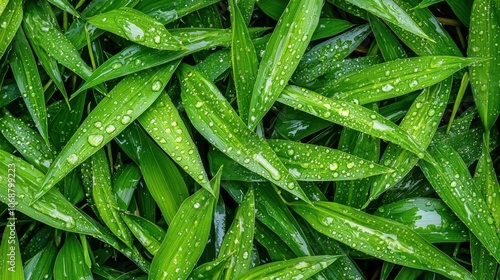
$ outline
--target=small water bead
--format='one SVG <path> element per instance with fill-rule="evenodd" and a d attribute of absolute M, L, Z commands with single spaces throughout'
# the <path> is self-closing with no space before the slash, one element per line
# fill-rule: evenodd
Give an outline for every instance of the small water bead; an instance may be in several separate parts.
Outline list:
<path fill-rule="evenodd" d="M 105 130 L 107 133 L 111 133 L 115 131 L 116 129 L 114 125 L 108 125 Z"/>
<path fill-rule="evenodd" d="M 123 66 L 122 63 L 116 62 L 118 63 L 113 63 L 111 66 L 111 68 L 115 70 L 119 69 Z"/>
<path fill-rule="evenodd" d="M 129 123 L 131 121 L 131 117 L 127 115 L 124 115 L 121 120 L 121 123 L 125 125 Z"/>
<path fill-rule="evenodd" d="M 450 185 L 452 186 L 450 187 L 456 187 L 457 186 L 457 182 L 456 181 L 452 181 Z"/>
<path fill-rule="evenodd" d="M 196 202 L 194 205 L 194 208 L 198 209 L 200 207 L 200 203 Z"/>
<path fill-rule="evenodd" d="M 67 162 L 71 164 L 75 164 L 78 160 L 78 155 L 74 154 L 71 154 L 69 157 L 68 155 Z"/>
<path fill-rule="evenodd" d="M 390 84 L 385 84 L 387 85 L 382 86 L 382 91 L 387 92 L 391 91 L 394 87 L 394 86 Z"/>
<path fill-rule="evenodd" d="M 101 128 L 102 127 L 102 123 L 98 121 L 99 122 L 97 122 L 93 125 L 97 128 Z"/>
<path fill-rule="evenodd" d="M 154 91 L 159 91 L 162 87 L 162 82 L 157 80 L 157 81 L 154 82 L 151 88 Z"/>
<path fill-rule="evenodd" d="M 7 26 L 7 22 L 5 21 L 3 21 L 0 26 L 2 28 L 6 28 Z"/>

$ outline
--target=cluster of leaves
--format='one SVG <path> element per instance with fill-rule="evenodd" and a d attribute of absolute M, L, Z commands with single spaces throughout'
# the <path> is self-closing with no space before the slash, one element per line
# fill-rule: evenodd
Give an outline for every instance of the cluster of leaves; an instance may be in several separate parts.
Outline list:
<path fill-rule="evenodd" d="M 326 0 L 169 0 L 56 0 L 0 0 L 0 209 L 3 237 L 0 246 L 0 279 L 341 279 L 496 279 L 500 260 L 500 189 L 494 165 L 499 160 L 497 122 L 500 107 L 500 2 L 493 0 Z"/>

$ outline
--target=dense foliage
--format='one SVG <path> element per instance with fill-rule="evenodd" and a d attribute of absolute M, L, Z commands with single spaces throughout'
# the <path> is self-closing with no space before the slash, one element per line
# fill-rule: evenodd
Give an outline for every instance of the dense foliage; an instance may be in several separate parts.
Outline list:
<path fill-rule="evenodd" d="M 0 279 L 309 279 L 498 279 L 500 256 L 500 189 L 497 173 L 499 162 L 497 120 L 500 110 L 500 2 L 496 0 L 247 0 L 29 0 L 0 0 L 0 224 L 3 235 L 0 245 Z"/>

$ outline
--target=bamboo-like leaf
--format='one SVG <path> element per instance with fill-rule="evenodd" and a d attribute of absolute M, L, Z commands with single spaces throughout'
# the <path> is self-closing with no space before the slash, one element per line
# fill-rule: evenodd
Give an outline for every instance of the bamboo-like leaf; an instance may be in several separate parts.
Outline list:
<path fill-rule="evenodd" d="M 246 26 L 246 23 L 235 0 L 230 0 L 231 14 L 232 36 L 231 50 L 233 73 L 233 77 L 237 95 L 238 109 L 241 119 L 247 124 L 249 113 L 252 96 L 253 87 L 255 83 L 258 69 L 258 64 L 257 55 Z M 249 1 L 239 1 L 241 4 Z"/>
<path fill-rule="evenodd" d="M 53 269 L 55 261 L 57 254 L 57 249 L 52 243 L 48 243 L 47 246 L 40 251 L 25 264 L 24 271 L 24 280 L 33 280 L 47 278 L 51 278 L 53 274 Z"/>
<path fill-rule="evenodd" d="M 203 187 L 209 191 L 211 191 L 209 180 L 205 171 L 198 149 L 190 136 L 185 124 L 175 106 L 167 94 L 163 93 L 148 110 L 147 110 L 137 119 L 148 133 L 165 152 L 185 171 Z"/>
<path fill-rule="evenodd" d="M 122 217 L 127 226 L 137 239 L 146 249 L 150 253 L 154 256 L 158 251 L 160 247 L 162 241 L 165 236 L 165 231 L 155 224 L 148 220 L 144 218 L 135 215 L 123 214 Z"/>
<path fill-rule="evenodd" d="M 268 142 L 280 159 L 288 169 L 291 174 L 301 181 L 326 181 L 349 180 L 354 180 L 385 173 L 391 172 L 391 170 L 383 167 L 375 163 L 341 151 L 325 147 L 291 141 L 279 140 L 270 140 Z"/>
<path fill-rule="evenodd" d="M 113 174 L 112 183 L 113 191 L 115 199 L 119 210 L 126 211 L 130 203 L 133 196 L 134 192 L 141 177 L 142 176 L 138 167 L 135 164 L 131 163 L 126 165 L 122 168 L 117 171 Z"/>
<path fill-rule="evenodd" d="M 317 93 L 295 86 L 287 86 L 277 101 L 281 103 L 310 114 L 341 125 L 396 144 L 422 158 L 424 154 L 423 146 L 415 141 L 413 137 L 396 125 L 379 114 L 361 106 L 348 102 L 327 98 Z"/>
<path fill-rule="evenodd" d="M 138 44 L 148 47 L 161 50 L 180 50 L 185 49 L 182 43 L 172 36 L 162 24 L 145 14 L 132 8 L 122 7 L 121 8 L 97 15 L 87 19 L 88 22 L 96 27 L 113 33 Z"/>
<path fill-rule="evenodd" d="M 42 84 L 38 73 L 34 56 L 22 29 L 19 29 L 13 42 L 13 51 L 10 63 L 15 79 L 27 108 L 34 122 L 37 129 L 47 144 L 48 142 L 48 134 L 46 110 Z"/>
<path fill-rule="evenodd" d="M 212 181 L 212 185 L 215 195 L 212 194 L 205 189 L 201 189 L 184 201 L 171 223 L 166 235 L 152 262 L 149 279 L 186 279 L 194 268 L 205 247 L 209 237 L 211 224 L 215 206 L 219 193 L 220 177 L 221 169 Z"/>
<path fill-rule="evenodd" d="M 49 137 L 54 146 L 60 151 L 67 142 L 76 131 L 82 119 L 85 108 L 86 94 L 84 93 L 69 101 L 70 108 L 63 101 L 55 102 L 48 106 L 47 111 L 48 109 Z"/>
<path fill-rule="evenodd" d="M 0 17 L 7 6 L 7 4 L 10 2 L 7 0 L 3 1 L 0 3 Z"/>
<path fill-rule="evenodd" d="M 495 258 L 500 263 L 500 246 L 500 239 L 497 233 L 494 219 L 491 215 L 486 201 L 481 196 L 481 191 L 471 177 L 467 168 L 460 156 L 450 147 L 444 144 L 437 146 L 433 146 L 428 150 L 435 162 L 427 162 L 421 161 L 419 164 L 426 177 L 441 198 L 473 233 Z"/>
<path fill-rule="evenodd" d="M 291 204 L 293 210 L 306 220 L 314 229 L 355 249 L 383 260 L 394 263 L 414 268 L 433 271 L 452 279 L 474 279 L 470 272 L 465 269 L 444 253 L 404 225 L 390 220 L 365 213 L 350 207 L 332 202 L 323 202 L 317 201 L 311 205 L 301 202 L 295 202 Z"/>
<path fill-rule="evenodd" d="M 487 203 L 490 212 L 495 222 L 497 233 L 500 229 L 500 185 L 498 181 L 496 173 L 491 156 L 488 152 L 487 144 L 486 141 L 483 141 L 481 158 L 479 158 L 474 176 L 474 180 L 477 186 L 479 186 L 481 191 L 481 195 L 483 196 Z M 489 138 L 489 135 L 485 134 L 483 139 Z"/>
<path fill-rule="evenodd" d="M 420 0 L 394 0 L 413 20 L 413 21 L 418 23 L 420 28 L 435 41 L 430 41 L 415 35 L 403 29 L 398 23 L 388 22 L 389 26 L 400 39 L 411 49 L 417 54 L 421 56 L 434 56 L 438 55 L 453 56 L 462 56 L 462 53 L 454 41 L 443 26 L 428 8 L 416 9 L 414 8 Z"/>
<path fill-rule="evenodd" d="M 182 83 L 182 97 L 184 106 L 191 121 L 195 127 L 210 143 L 240 164 L 276 184 L 282 188 L 302 199 L 306 199 L 298 184 L 266 142 L 247 128 L 227 101 L 213 84 L 201 75 L 199 71 L 192 67 L 183 64 L 179 70 L 179 76 Z"/>
<path fill-rule="evenodd" d="M 446 1 L 453 11 L 457 17 L 462 23 L 468 27 L 470 26 L 471 13 L 473 4 L 473 0 L 467 0 L 463 1 L 459 0 L 446 0 Z"/>
<path fill-rule="evenodd" d="M 473 269 L 473 273 L 477 279 L 491 280 L 495 279 L 495 275 L 498 267 L 498 263 L 495 259 L 485 248 L 475 236 L 470 232 L 470 243 L 471 257 Z"/>
<path fill-rule="evenodd" d="M 3 135 L 29 163 L 33 164 L 35 167 L 43 172 L 47 172 L 50 165 L 55 157 L 53 148 L 48 146 L 42 137 L 37 132 L 33 130 L 24 122 L 19 119 L 12 116 L 7 110 L 3 110 L 3 116 L 0 120 L 0 124 L 1 132 Z"/>
<path fill-rule="evenodd" d="M 89 79 L 92 74 L 92 70 L 81 57 L 79 52 L 61 31 L 49 21 L 45 21 L 33 5 L 33 8 L 27 9 L 24 19 L 24 26 L 29 29 L 29 33 L 33 36 L 33 42 L 43 49 L 46 53 L 55 59 L 61 64 L 72 71 L 85 80 Z M 103 92 L 105 91 L 101 87 L 97 89 Z"/>
<path fill-rule="evenodd" d="M 38 58 L 40 63 L 52 80 L 62 94 L 65 100 L 68 101 L 68 97 L 60 71 L 56 59 L 48 55 L 43 48 L 36 43 L 36 35 L 32 33 L 33 28 L 25 21 L 24 28 L 26 35 L 30 42 L 32 48 L 34 52 Z M 50 23 L 53 28 L 57 28 L 58 26 L 57 20 L 50 5 L 45 1 L 30 1 L 25 5 L 24 10 L 29 14 L 36 14 L 38 18 Z"/>
<path fill-rule="evenodd" d="M 250 269 L 252 249 L 254 236 L 255 218 L 255 204 L 254 191 L 251 186 L 239 206 L 234 219 L 224 238 L 218 257 L 223 259 L 229 257 L 228 263 L 226 269 L 223 279 L 234 279 Z"/>
<path fill-rule="evenodd" d="M 187 279 L 190 280 L 218 279 L 222 279 L 221 278 L 230 256 L 221 259 L 217 259 L 213 261 L 205 263 L 195 268 L 191 273 Z"/>
<path fill-rule="evenodd" d="M 497 78 L 500 74 L 500 37 L 498 33 L 498 28 L 500 28 L 500 19 L 498 16 L 498 6 L 495 7 L 495 1 L 489 0 L 474 1 L 472 9 L 471 22 L 468 50 L 468 56 L 488 58 L 488 60 L 482 61 L 469 67 L 472 92 L 474 97 L 475 103 L 486 130 L 490 130 L 495 123 L 500 113 L 500 82 Z"/>
<path fill-rule="evenodd" d="M 118 210 L 118 206 L 112 191 L 110 167 L 104 151 L 101 149 L 96 152 L 89 160 L 82 165 L 82 169 L 86 170 L 81 172 L 86 174 L 91 177 L 86 187 L 90 189 L 91 198 L 97 212 L 97 213 L 105 225 L 121 240 L 128 246 L 132 248 L 133 240 L 131 232 L 129 231 Z"/>
<path fill-rule="evenodd" d="M 161 211 L 166 222 L 170 224 L 182 203 L 189 195 L 188 188 L 174 162 L 151 140 L 143 133 L 139 136 L 142 149 L 138 151 L 139 160 L 138 164 L 148 189 Z M 135 145 L 130 148 L 135 148 Z"/>
<path fill-rule="evenodd" d="M 244 280 L 259 279 L 263 280 L 280 279 L 307 279 L 322 270 L 326 268 L 336 260 L 339 256 L 329 256 L 313 256 L 297 258 L 285 261 L 273 262 L 259 266 L 241 275 L 237 280 Z"/>
<path fill-rule="evenodd" d="M 54 279 L 93 279 L 92 274 L 90 269 L 87 265 L 83 263 L 84 255 L 83 249 L 81 245 L 73 234 L 67 234 L 65 239 L 64 244 L 59 251 L 54 266 Z"/>
<path fill-rule="evenodd" d="M 320 90 L 320 92 L 328 92 L 327 96 L 346 101 L 354 101 L 359 104 L 365 104 L 383 100 L 403 95 L 435 84 L 447 78 L 459 70 L 475 62 L 479 59 L 442 56 L 431 56 L 429 57 L 422 57 L 408 58 L 391 61 L 369 67 L 344 77 L 341 81 L 337 81 L 328 85 Z"/>
<path fill-rule="evenodd" d="M 249 120 L 248 125 L 252 131 L 255 129 L 260 121 L 269 110 L 289 80 L 298 65 L 298 61 L 302 57 L 316 27 L 317 26 L 323 2 L 322 0 L 291 0 L 280 19 L 271 37 L 261 62 L 253 89 L 252 97 L 250 105 Z"/>
<path fill-rule="evenodd" d="M 292 76 L 292 81 L 302 84 L 308 83 L 323 75 L 333 68 L 338 62 L 346 57 L 358 47 L 366 38 L 371 32 L 369 25 L 361 25 L 321 43 L 316 45 L 307 52 L 304 55 L 297 69 Z"/>
<path fill-rule="evenodd" d="M 6 51 L 11 42 L 15 36 L 21 23 L 23 16 L 23 4 L 21 0 L 11 0 L 7 1 L 1 1 L 6 4 L 6 5 L 3 11 L 0 15 L 0 57 L 2 57 Z"/>
<path fill-rule="evenodd" d="M 162 24 L 166 24 L 198 10 L 216 3 L 221 0 L 206 0 L 202 1 L 196 0 L 183 0 L 163 2 L 164 1 L 152 1 L 140 1 L 135 8 L 140 11 L 147 14 L 155 19 Z"/>
<path fill-rule="evenodd" d="M 463 224 L 441 200 L 432 198 L 411 198 L 380 206 L 374 214 L 386 218 L 399 222 L 407 226 L 431 243 L 458 242 L 467 242 L 469 238 L 467 229 Z"/>
<path fill-rule="evenodd" d="M 383 57 L 384 57 L 385 61 L 391 61 L 396 59 L 401 58 L 407 57 L 406 52 L 397 39 L 387 26 L 378 18 L 370 14 L 368 14 L 370 25 L 377 42 L 377 44 Z"/>
<path fill-rule="evenodd" d="M 368 162 L 378 162 L 380 155 L 380 140 L 378 139 L 351 129 L 344 128 L 339 140 L 339 149 L 354 156 L 358 156 Z M 357 180 L 341 182 L 337 182 L 335 188 L 334 202 L 360 209 L 368 197 L 371 184 L 372 178 L 365 178 L 362 180 Z M 372 106 L 376 112 L 377 106 Z"/>
<path fill-rule="evenodd" d="M 188 50 L 174 51 L 164 51 L 152 49 L 138 45 L 132 45 L 124 49 L 101 65 L 94 71 L 88 80 L 77 92 L 77 93 L 89 88 L 96 86 L 106 81 L 156 66 L 170 62 L 201 50 L 221 46 L 226 46 L 230 44 L 231 40 L 231 35 L 228 30 L 218 29 L 177 29 L 171 33 L 177 38 L 183 40 L 183 44 Z"/>
<path fill-rule="evenodd" d="M 0 248 L 0 278 L 5 279 L 20 280 L 24 279 L 23 264 L 21 257 L 20 249 L 21 245 L 19 244 L 18 235 L 16 227 L 15 207 L 15 191 L 13 192 L 9 192 L 9 202 L 12 208 L 9 211 L 9 217 L 4 228 Z M 9 175 L 9 180 L 12 179 Z"/>
<path fill-rule="evenodd" d="M 430 146 L 429 145 L 442 117 L 444 113 L 451 90 L 452 77 L 430 88 L 424 89 L 414 102 L 403 120 L 401 121 L 400 126 L 403 129 L 424 147 Z M 384 192 L 401 180 L 418 162 L 418 157 L 395 145 L 389 145 L 385 151 L 380 161 L 384 165 L 395 170 L 394 174 L 380 176 L 374 180 L 370 193 L 369 201 L 376 199 Z"/>
<path fill-rule="evenodd" d="M 401 28 L 410 32 L 420 37 L 427 39 L 431 41 L 435 39 L 426 34 L 419 26 L 406 12 L 403 8 L 399 6 L 397 2 L 390 0 L 346 0 L 350 3 L 368 11 L 376 16 L 381 18 L 387 21 L 397 25 Z"/>
<path fill-rule="evenodd" d="M 55 6 L 79 19 L 80 15 L 70 3 L 66 0 L 46 0 Z"/>
<path fill-rule="evenodd" d="M 138 74 L 129 76 L 121 81 L 97 106 L 88 116 L 62 150 L 47 173 L 46 178 L 39 191 L 35 196 L 35 200 L 39 198 L 73 169 L 100 149 L 124 129 L 150 106 L 160 94 L 179 63 L 171 63 L 159 69 L 145 71 Z"/>
<path fill-rule="evenodd" d="M 317 26 L 312 36 L 311 41 L 330 37 L 340 33 L 354 26 L 354 24 L 350 22 L 341 19 L 333 18 L 320 18 Z"/>

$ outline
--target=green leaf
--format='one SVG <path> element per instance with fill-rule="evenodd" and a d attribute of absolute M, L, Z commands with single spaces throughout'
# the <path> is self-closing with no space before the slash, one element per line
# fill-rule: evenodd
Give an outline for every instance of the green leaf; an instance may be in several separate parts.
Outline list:
<path fill-rule="evenodd" d="M 403 224 L 407 226 L 431 243 L 460 242 L 467 242 L 469 238 L 467 229 L 463 224 L 441 200 L 432 198 L 413 198 L 409 199 L 405 199 L 379 207 L 374 214 L 375 215 L 390 219 Z"/>
<path fill-rule="evenodd" d="M 78 18 L 81 16 L 79 14 L 71 4 L 66 0 L 46 0 L 55 6 L 68 13 Z"/>
<path fill-rule="evenodd" d="M 169 1 L 165 2 L 163 1 L 149 0 L 147 1 L 140 1 L 135 8 L 140 11 L 152 17 L 162 24 L 166 24 L 198 10 L 216 3 L 221 0 L 206 0 L 202 1 L 196 0 L 183 0 Z"/>
<path fill-rule="evenodd" d="M 364 41 L 371 31 L 369 25 L 362 25 L 316 45 L 307 52 L 304 55 L 296 71 L 293 73 L 292 80 L 297 83 L 304 84 L 311 82 L 323 75 L 333 68 L 343 59 L 351 53 Z"/>
<path fill-rule="evenodd" d="M 51 188 L 73 169 L 84 161 L 100 149 L 124 129 L 150 106 L 160 94 L 176 68 L 178 63 L 171 63 L 161 68 L 153 70 L 149 70 L 133 75 L 129 76 L 121 81 L 92 111 L 71 138 L 51 166 L 43 183 L 39 191 L 35 196 L 35 200 L 39 198 Z"/>
<path fill-rule="evenodd" d="M 296 181 L 263 138 L 249 130 L 241 120 L 228 102 L 213 83 L 207 80 L 196 68 L 183 64 L 179 69 L 178 74 L 181 81 L 182 91 L 181 95 L 186 112 L 193 125 L 209 142 L 234 160 L 248 169 L 260 175 L 300 198 L 307 200 Z"/>
<path fill-rule="evenodd" d="M 291 203 L 291 207 L 316 230 L 355 249 L 383 260 L 394 263 L 414 268 L 433 271 L 452 279 L 474 279 L 470 272 L 458 264 L 452 259 L 409 228 L 397 222 L 368 214 L 350 207 L 332 202 L 323 202 L 317 201 L 311 205 L 301 202 Z"/>
<path fill-rule="evenodd" d="M 16 228 L 17 220 L 15 216 L 15 206 L 16 196 L 15 190 L 9 188 L 9 190 L 13 190 L 13 192 L 9 191 L 9 211 L 8 209 L 9 216 L 5 225 L 0 246 L 0 278 L 5 279 L 20 280 L 24 279 L 23 264 L 21 257 L 19 240 Z M 11 178 L 13 177 L 9 176 L 9 184 Z M 11 175 L 16 173 L 8 173 Z"/>
<path fill-rule="evenodd" d="M 64 244 L 59 251 L 54 266 L 54 279 L 93 279 L 90 267 L 83 263 L 84 255 L 83 249 L 81 245 L 73 234 L 67 234 L 65 239 Z"/>
<path fill-rule="evenodd" d="M 268 142 L 279 158 L 288 169 L 290 173 L 296 177 L 298 181 L 330 181 L 355 180 L 390 172 L 392 171 L 375 163 L 341 151 L 321 146 L 299 143 L 299 142 L 280 140 L 270 140 Z"/>
<path fill-rule="evenodd" d="M 125 165 L 114 173 L 112 179 L 112 184 L 114 196 L 119 210 L 126 211 L 131 201 L 138 183 L 142 175 L 141 176 L 140 170 L 137 165 L 131 163 Z"/>
<path fill-rule="evenodd" d="M 431 87 L 424 89 L 414 102 L 405 117 L 400 123 L 400 127 L 413 137 L 416 141 L 425 147 L 428 147 L 445 111 L 451 90 L 452 78 L 451 78 Z M 405 150 L 395 145 L 389 145 L 385 151 L 380 161 L 384 165 L 395 170 L 394 173 L 377 177 L 374 181 L 371 188 L 369 201 L 376 199 L 385 191 L 392 187 L 406 175 L 418 162 L 418 157 Z"/>
<path fill-rule="evenodd" d="M 298 65 L 299 60 L 305 52 L 314 31 L 318 23 L 321 10 L 323 4 L 323 0 L 291 0 L 280 19 L 270 39 L 260 65 L 254 86 L 250 105 L 249 120 L 248 125 L 251 130 L 255 129 L 264 116 L 269 110 L 289 80 Z"/>
<path fill-rule="evenodd" d="M 186 279 L 192 271 L 203 252 L 209 237 L 212 219 L 217 198 L 219 193 L 220 177 L 221 169 L 212 181 L 212 189 L 214 190 L 215 196 L 206 190 L 201 189 L 184 201 L 172 221 L 165 237 L 157 253 L 153 259 L 149 279 Z"/>
<path fill-rule="evenodd" d="M 128 246 L 132 248 L 133 240 L 131 232 L 129 231 L 118 210 L 118 206 L 112 191 L 110 167 L 107 158 L 103 149 L 96 152 L 88 161 L 82 164 L 82 169 L 87 169 L 81 172 L 91 177 L 86 187 L 90 189 L 91 198 L 89 197 L 92 201 L 97 211 L 97 213 L 103 222 L 111 231 L 114 234 Z"/>
<path fill-rule="evenodd" d="M 235 0 L 230 0 L 231 14 L 232 36 L 231 54 L 233 73 L 233 77 L 237 95 L 238 110 L 241 118 L 244 123 L 248 122 L 249 113 L 253 87 L 255 83 L 258 69 L 258 64 L 257 55 L 246 26 L 246 23 Z M 240 0 L 239 2 L 242 3 L 249 2 Z"/>
<path fill-rule="evenodd" d="M 499 8 L 494 6 L 494 1 L 489 0 L 474 1 L 472 10 L 468 49 L 468 56 L 486 58 L 488 59 L 482 62 L 469 66 L 471 88 L 478 111 L 486 130 L 490 130 L 494 125 L 500 113 L 500 83 L 496 79 L 500 74 L 500 51 L 498 29 L 500 26 L 500 19 L 497 15 Z"/>
<path fill-rule="evenodd" d="M 222 243 L 218 258 L 220 259 L 229 258 L 223 279 L 234 279 L 250 269 L 252 249 L 254 236 L 255 220 L 255 204 L 254 191 L 251 186 L 239 206 L 234 219 L 226 234 Z"/>
<path fill-rule="evenodd" d="M 148 220 L 144 218 L 137 216 L 129 214 L 123 214 L 122 217 L 124 221 L 130 230 L 134 235 L 139 242 L 143 245 L 150 254 L 154 256 L 158 251 L 160 247 L 162 241 L 165 236 L 164 230 L 155 224 Z"/>
<path fill-rule="evenodd" d="M 491 280 L 495 279 L 495 272 L 497 271 L 498 263 L 495 259 L 472 233 L 470 233 L 470 245 L 472 265 L 473 269 L 473 273 L 477 279 Z"/>
<path fill-rule="evenodd" d="M 386 61 L 391 61 L 399 58 L 403 58 L 407 57 L 406 53 L 403 47 L 395 36 L 385 24 L 378 18 L 368 13 L 368 16 L 371 28 L 376 39 L 377 45 L 379 48 L 382 55 Z"/>
<path fill-rule="evenodd" d="M 55 261 L 57 254 L 57 250 L 53 243 L 48 243 L 46 247 L 45 247 L 40 251 L 26 263 L 24 267 L 24 280 L 33 280 L 47 278 L 51 278 L 53 274 L 53 269 Z"/>
<path fill-rule="evenodd" d="M 422 146 L 415 141 L 413 137 L 396 125 L 377 113 L 358 105 L 348 102 L 327 98 L 317 93 L 295 86 L 287 86 L 277 101 L 281 103 L 310 114 L 341 125 L 396 144 L 420 157 L 424 156 L 424 150 Z"/>
<path fill-rule="evenodd" d="M 221 278 L 230 256 L 209 262 L 207 262 L 197 267 L 193 270 L 189 276 L 188 280 L 195 280 L 200 279 L 198 280 L 211 279 L 221 279 Z"/>
<path fill-rule="evenodd" d="M 430 56 L 428 57 L 420 57 L 400 59 L 379 64 L 363 69 L 352 74 L 345 76 L 339 81 L 332 82 L 320 90 L 320 92 L 332 93 L 327 96 L 346 101 L 352 101 L 362 105 L 403 95 L 435 84 L 447 78 L 459 70 L 475 62 L 479 63 L 477 59 L 473 58 L 467 58 L 443 56 Z"/>
<path fill-rule="evenodd" d="M 30 21 L 26 22 L 26 17 L 24 23 L 24 28 L 26 35 L 30 42 L 33 50 L 38 58 L 40 63 L 64 97 L 67 102 L 68 98 L 63 79 L 56 60 L 47 54 L 43 48 L 36 43 L 36 35 L 32 32 L 34 27 L 30 26 Z M 45 1 L 29 1 L 25 6 L 25 10 L 29 16 L 31 14 L 36 14 L 38 18 L 51 23 L 51 26 L 59 30 L 57 20 L 50 5 Z"/>
<path fill-rule="evenodd" d="M 22 29 L 19 29 L 13 42 L 13 52 L 10 61 L 11 68 L 22 97 L 34 122 L 37 129 L 47 144 L 48 142 L 48 136 L 47 119 L 44 95 L 44 93 L 34 56 Z"/>
<path fill-rule="evenodd" d="M 313 41 L 330 37 L 340 33 L 354 26 L 355 24 L 345 20 L 334 18 L 320 18 L 317 26 L 310 40 Z"/>
<path fill-rule="evenodd" d="M 434 39 L 421 28 L 419 26 L 406 12 L 403 8 L 398 5 L 398 3 L 392 0 L 346 0 L 350 3 L 368 11 L 374 15 L 394 24 L 398 25 L 399 27 L 427 40 L 433 41 Z"/>
<path fill-rule="evenodd" d="M 427 162 L 421 161 L 419 164 L 426 177 L 441 198 L 453 211 L 481 242 L 495 258 L 498 261 L 500 261 L 500 247 L 496 245 L 500 243 L 500 239 L 497 233 L 493 218 L 489 212 L 487 203 L 481 196 L 481 191 L 471 177 L 467 168 L 460 156 L 450 147 L 444 144 L 437 146 L 433 146 L 428 150 L 433 159 L 433 162 Z"/>
<path fill-rule="evenodd" d="M 11 42 L 15 36 L 17 31 L 20 26 L 23 16 L 23 4 L 21 0 L 11 0 L 7 1 L 2 1 L 4 8 L 3 12 L 0 15 L 0 58 L 4 55 Z"/>
<path fill-rule="evenodd" d="M 46 173 L 55 156 L 53 148 L 48 146 L 42 137 L 34 130 L 21 120 L 12 116 L 5 108 L 3 111 L 3 116 L 0 120 L 0 124 L 1 132 L 4 136 L 28 162 L 32 164 L 39 170 Z"/>
<path fill-rule="evenodd" d="M 172 36 L 162 24 L 145 14 L 132 8 L 122 7 L 121 8 L 97 15 L 87 19 L 88 22 L 96 27 L 113 33 L 138 44 L 155 49 L 162 50 L 181 50 L 185 49 L 182 43 Z"/>
<path fill-rule="evenodd" d="M 198 149 L 193 141 L 185 124 L 175 106 L 172 102 L 168 95 L 164 92 L 160 96 L 153 104 L 150 108 L 145 111 L 138 119 L 140 123 L 148 133 L 155 141 L 175 162 L 204 188 L 211 192 L 210 184 L 201 159 Z"/>
<path fill-rule="evenodd" d="M 335 261 L 339 256 L 310 256 L 308 257 L 304 257 L 283 261 L 273 262 L 259 266 L 236 278 L 238 280 L 244 280 L 257 279 L 261 280 L 282 279 L 306 279 L 314 275 L 327 267 Z"/>
<path fill-rule="evenodd" d="M 109 59 L 97 68 L 92 74 L 88 80 L 76 93 L 95 86 L 112 79 L 127 75 L 153 67 L 170 62 L 201 50 L 221 46 L 229 45 L 231 41 L 231 36 L 229 30 L 209 29 L 177 29 L 171 33 L 179 39 L 185 40 L 184 45 L 188 50 L 174 51 L 164 51 L 152 49 L 138 45 L 131 45 Z"/>
<path fill-rule="evenodd" d="M 482 149 L 481 157 L 479 158 L 474 176 L 474 181 L 479 188 L 480 186 L 481 194 L 487 202 L 488 208 L 495 222 L 497 233 L 500 228 L 500 187 L 490 153 L 488 151 L 487 144 L 483 142 Z M 490 135 L 485 134 L 483 139 L 488 139 Z"/>

